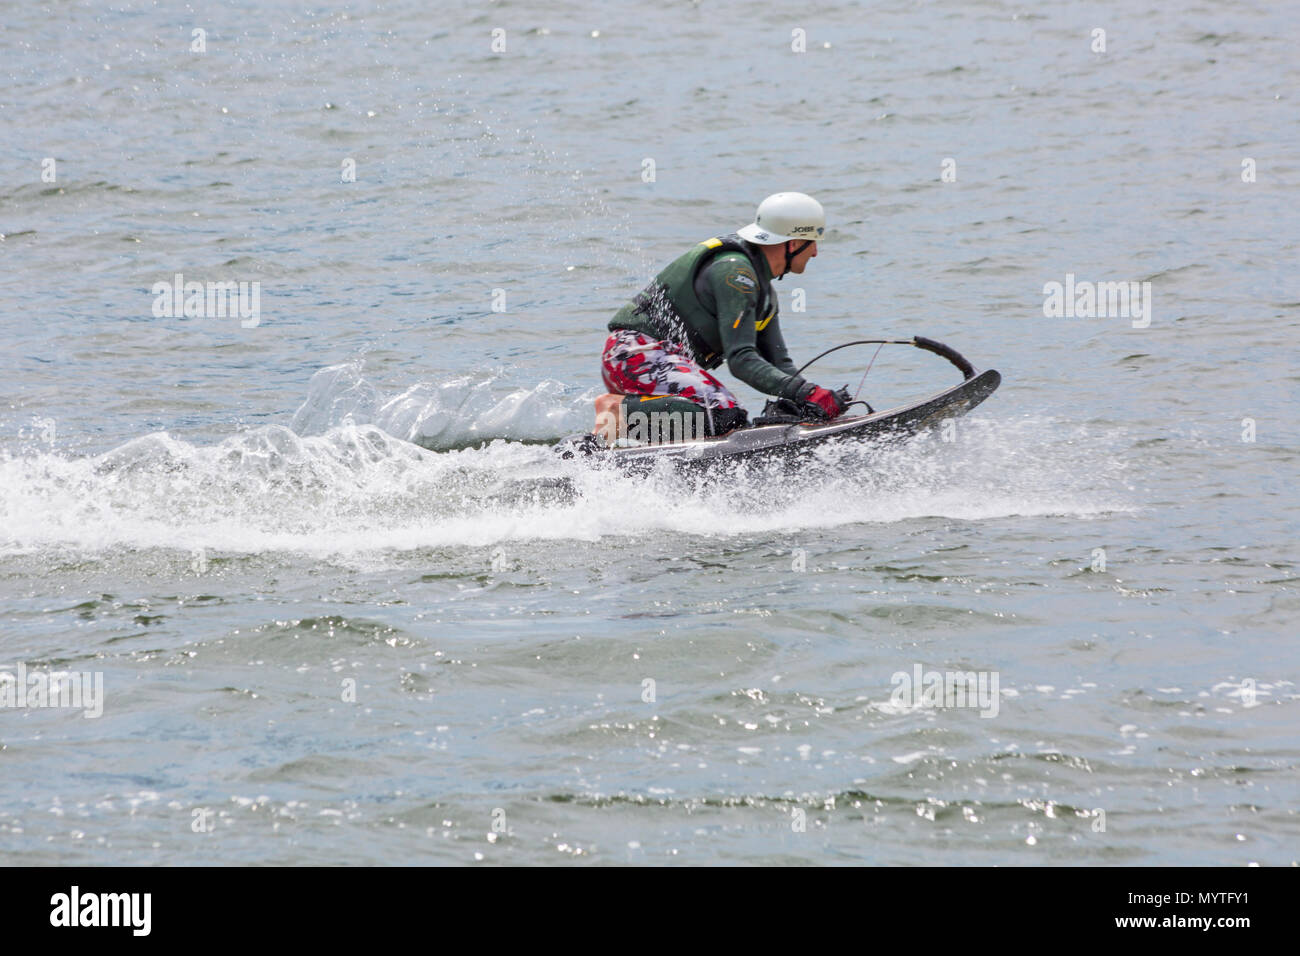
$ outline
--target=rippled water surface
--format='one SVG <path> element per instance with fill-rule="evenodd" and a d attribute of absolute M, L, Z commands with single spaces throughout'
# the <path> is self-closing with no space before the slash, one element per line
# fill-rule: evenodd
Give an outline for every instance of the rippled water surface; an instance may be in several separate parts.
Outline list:
<path fill-rule="evenodd" d="M 192 12 L 179 3 L 12 5 L 0 43 L 0 612 L 0 666 L 103 675 L 103 710 L 0 708 L 0 851 L 8 863 L 1178 864 L 1291 865 L 1300 855 L 1297 411 L 1299 13 L 1293 4 L 825 3 L 802 9 L 741 4 L 493 4 L 435 11 L 412 1 L 313 10 L 276 0 Z M 827 207 L 829 232 L 807 274 L 781 282 L 783 331 L 797 362 L 846 339 L 930 335 L 1004 375 L 1003 387 L 954 431 L 883 449 L 831 449 L 795 476 L 751 468 L 633 480 L 554 459 L 546 443 L 590 426 L 605 321 L 660 266 L 699 239 L 742 226 L 761 197 L 783 188 L 812 192 Z M 185 279 L 260 282 L 259 319 L 155 317 L 153 285 Z M 1044 284 L 1077 280 L 1151 282 L 1152 317 L 1044 318 Z M 875 360 L 864 394 L 884 407 L 953 383 L 956 372 L 924 353 L 892 348 Z M 919 668 L 996 678 L 995 707 L 933 707 L 897 699 L 894 675 Z M 817 381 L 856 386 L 871 352 L 842 350 L 815 365 Z"/>

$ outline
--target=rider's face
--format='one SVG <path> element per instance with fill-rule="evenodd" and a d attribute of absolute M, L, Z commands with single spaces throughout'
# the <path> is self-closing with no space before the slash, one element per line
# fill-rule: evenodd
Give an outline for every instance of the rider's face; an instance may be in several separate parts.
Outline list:
<path fill-rule="evenodd" d="M 802 274 L 808 262 L 817 255 L 817 244 L 815 241 L 808 244 L 806 248 L 792 260 L 790 271 L 795 274 Z M 797 248 L 801 243 L 797 245 L 792 244 L 792 248 Z"/>

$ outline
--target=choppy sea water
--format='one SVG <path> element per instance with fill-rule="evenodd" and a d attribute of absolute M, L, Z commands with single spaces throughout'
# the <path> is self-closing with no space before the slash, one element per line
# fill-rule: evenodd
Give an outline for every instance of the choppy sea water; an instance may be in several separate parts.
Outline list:
<path fill-rule="evenodd" d="M 476 13 L 341 5 L 322 13 L 275 1 L 195 13 L 176 3 L 13 8 L 0 43 L 0 322 L 0 664 L 40 673 L 102 673 L 102 716 L 67 708 L 0 707 L 0 848 L 7 863 L 284 864 L 1294 864 L 1300 843 L 1297 711 L 1297 256 L 1297 11 L 1290 5 L 1095 4 L 1065 11 L 998 2 L 764 9 L 748 4 L 489 4 Z M 545 443 L 590 426 L 604 322 L 660 266 L 696 240 L 743 225 L 759 198 L 778 189 L 807 190 L 827 206 L 830 232 L 806 275 L 781 282 L 784 333 L 797 362 L 846 339 L 930 335 L 1003 372 L 1004 386 L 954 431 L 879 450 L 833 449 L 800 476 L 741 469 L 687 482 L 667 474 L 634 481 L 554 460 Z M 258 320 L 155 316 L 152 287 L 175 277 L 261 284 Z M 1044 289 L 1067 278 L 1151 283 L 1151 316 L 1044 317 Z M 877 358 L 864 393 L 881 407 L 951 384 L 954 370 L 925 354 L 897 349 Z M 996 676 L 995 708 L 899 703 L 894 677 L 916 670 Z M 871 352 L 843 350 L 817 364 L 827 384 L 856 383 Z M 570 479 L 577 496 L 549 494 L 552 477 Z"/>

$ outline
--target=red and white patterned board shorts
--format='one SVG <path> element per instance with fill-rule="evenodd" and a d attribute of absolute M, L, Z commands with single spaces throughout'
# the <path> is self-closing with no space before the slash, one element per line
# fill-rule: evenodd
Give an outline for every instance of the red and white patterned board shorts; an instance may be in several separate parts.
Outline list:
<path fill-rule="evenodd" d="M 737 408 L 738 401 L 723 384 L 693 360 L 685 346 L 668 340 L 657 340 L 645 334 L 623 329 L 609 335 L 602 354 L 602 378 L 610 393 L 642 395 L 672 395 L 687 399 L 707 408 Z"/>

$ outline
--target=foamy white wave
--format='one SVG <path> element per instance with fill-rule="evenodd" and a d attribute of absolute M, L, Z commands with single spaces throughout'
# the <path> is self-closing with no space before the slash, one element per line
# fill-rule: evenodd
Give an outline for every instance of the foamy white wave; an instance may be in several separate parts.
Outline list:
<path fill-rule="evenodd" d="M 497 438 L 540 441 L 591 428 L 595 391 L 566 396 L 566 386 L 550 379 L 532 388 L 517 388 L 503 393 L 500 373 L 475 372 L 434 383 L 418 383 L 388 398 L 365 378 L 362 360 L 324 368 L 313 375 L 306 400 L 293 416 L 292 429 L 302 435 L 319 435 L 336 426 L 374 424 L 391 434 L 433 449 L 454 448 Z"/>
<path fill-rule="evenodd" d="M 1043 422 L 997 423 L 971 421 L 953 444 L 926 437 L 887 448 L 832 447 L 792 475 L 745 466 L 685 478 L 669 471 L 642 479 L 555 458 L 548 447 L 495 440 L 482 447 L 435 453 L 393 437 L 374 425 L 336 427 L 319 436 L 303 436 L 278 425 L 247 431 L 213 446 L 196 446 L 161 433 L 140 437 L 98 457 L 70 458 L 53 452 L 0 459 L 0 551 L 11 554 L 57 548 L 90 554 L 114 548 L 205 550 L 237 554 L 285 551 L 349 559 L 383 552 L 547 539 L 596 540 L 609 536 L 684 535 L 723 536 L 829 528 L 859 523 L 896 522 L 932 516 L 974 521 L 1020 516 L 1093 515 L 1132 507 L 1119 493 L 1121 466 L 1080 448 Z M 569 494 L 552 493 L 542 482 L 567 479 Z"/>

